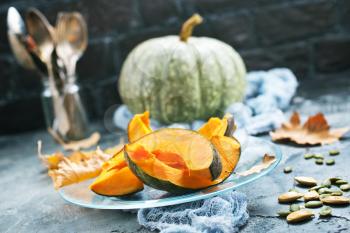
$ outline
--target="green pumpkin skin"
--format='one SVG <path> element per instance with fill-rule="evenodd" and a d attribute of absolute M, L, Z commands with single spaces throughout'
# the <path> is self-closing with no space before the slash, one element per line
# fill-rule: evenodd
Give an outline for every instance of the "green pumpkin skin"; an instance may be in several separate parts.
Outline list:
<path fill-rule="evenodd" d="M 243 101 L 246 83 L 245 77 L 246 69 L 241 57 L 232 47 L 216 39 L 205 37 L 191 37 L 185 42 L 180 40 L 178 36 L 166 36 L 145 41 L 132 50 L 123 64 L 119 80 L 119 92 L 123 101 L 133 113 L 139 113 L 148 110 L 153 118 L 163 123 L 188 122 L 198 119 L 207 119 L 212 116 L 221 115 L 227 106 L 235 102 Z"/>

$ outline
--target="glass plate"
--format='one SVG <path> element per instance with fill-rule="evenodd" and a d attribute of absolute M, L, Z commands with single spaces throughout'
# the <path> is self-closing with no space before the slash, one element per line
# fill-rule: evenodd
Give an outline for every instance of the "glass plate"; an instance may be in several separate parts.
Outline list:
<path fill-rule="evenodd" d="M 96 194 L 88 188 L 93 179 L 61 188 L 59 192 L 63 199 L 74 204 L 85 207 L 99 209 L 129 209 L 148 208 L 173 205 L 209 198 L 231 190 L 236 189 L 253 181 L 267 174 L 273 170 L 281 160 L 282 156 L 279 147 L 266 140 L 248 136 L 243 136 L 242 148 L 242 152 L 240 160 L 234 172 L 239 172 L 247 170 L 253 166 L 261 163 L 264 154 L 267 153 L 276 157 L 276 161 L 270 166 L 259 173 L 252 174 L 248 176 L 244 177 L 239 176 L 234 173 L 230 177 L 220 184 L 188 194 L 182 195 L 172 195 L 166 192 L 158 190 L 145 186 L 144 190 L 132 195 L 124 197 L 107 197 Z"/>

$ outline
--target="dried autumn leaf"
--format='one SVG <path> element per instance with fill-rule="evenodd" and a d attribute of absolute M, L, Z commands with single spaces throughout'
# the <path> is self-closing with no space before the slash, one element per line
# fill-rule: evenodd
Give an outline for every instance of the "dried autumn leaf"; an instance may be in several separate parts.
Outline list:
<path fill-rule="evenodd" d="M 245 171 L 238 173 L 237 174 L 241 176 L 247 176 L 256 173 L 258 173 L 267 168 L 276 161 L 275 156 L 269 155 L 270 154 L 266 154 L 263 156 L 262 163 L 257 165 L 256 165 L 252 167 L 246 171 Z"/>
<path fill-rule="evenodd" d="M 98 176 L 102 170 L 102 164 L 108 160 L 120 151 L 124 146 L 121 144 L 111 148 L 107 148 L 104 152 L 99 148 L 95 151 L 89 151 L 85 152 L 81 151 L 76 151 L 66 157 L 60 152 L 55 153 L 50 155 L 46 155 L 42 154 L 41 150 L 42 144 L 40 140 L 38 143 L 38 155 L 40 159 L 49 170 L 48 174 L 52 178 L 54 185 L 56 189 L 67 185 L 80 182 L 84 180 L 93 178 Z"/>
<path fill-rule="evenodd" d="M 40 141 L 39 140 L 37 144 L 38 146 L 38 156 L 39 158 L 48 169 L 56 169 L 58 168 L 58 164 L 63 160 L 64 156 L 61 152 L 59 152 L 47 155 L 42 154 L 42 142 Z"/>
<path fill-rule="evenodd" d="M 322 113 L 319 113 L 313 116 L 310 116 L 306 122 L 302 126 L 301 124 L 300 117 L 298 113 L 294 112 L 290 119 L 290 122 L 283 123 L 281 128 L 269 133 L 273 141 L 284 140 L 289 140 L 301 145 L 309 144 L 311 145 L 322 144 L 330 144 L 335 142 L 347 132 L 350 128 L 341 128 L 331 129 Z"/>
<path fill-rule="evenodd" d="M 93 152 L 89 158 L 81 160 L 80 162 L 76 161 L 73 161 L 66 157 L 64 157 L 62 161 L 58 164 L 58 168 L 49 170 L 48 174 L 52 178 L 55 188 L 57 189 L 64 186 L 83 181 L 89 179 L 94 178 L 98 176 L 102 170 L 102 164 L 106 161 L 112 157 L 112 155 L 104 153 L 103 151 L 98 148 L 97 150 Z"/>

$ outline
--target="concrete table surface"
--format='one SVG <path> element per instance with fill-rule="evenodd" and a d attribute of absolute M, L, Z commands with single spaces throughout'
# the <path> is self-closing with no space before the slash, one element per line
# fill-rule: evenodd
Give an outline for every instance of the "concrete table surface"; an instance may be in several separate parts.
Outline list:
<path fill-rule="evenodd" d="M 138 224 L 135 213 L 112 210 L 99 210 L 83 208 L 66 203 L 53 188 L 51 181 L 37 157 L 36 150 L 36 143 L 39 139 L 43 140 L 44 152 L 52 152 L 60 149 L 51 139 L 45 131 L 27 133 L 8 136 L 0 136 L 0 232 L 126 232 L 150 232 Z M 277 196 L 293 187 L 293 177 L 298 175 L 312 176 L 319 180 L 332 176 L 338 175 L 350 180 L 350 138 L 330 146 L 306 148 L 280 144 L 283 152 L 283 161 L 272 173 L 238 190 L 247 194 L 250 218 L 247 225 L 240 230 L 244 232 L 350 232 L 350 206 L 339 208 L 333 208 L 333 217 L 325 219 L 318 218 L 317 214 L 313 220 L 306 223 L 293 225 L 287 224 L 286 221 L 276 216 L 276 211 L 283 207 L 277 201 Z M 325 113 L 327 118 L 332 126 L 341 126 L 350 125 L 350 78 L 335 80 L 332 87 L 317 82 L 306 83 L 302 85 L 290 111 L 298 110 L 305 116 L 321 111 Z M 304 160 L 302 156 L 308 149 L 326 153 L 330 148 L 337 148 L 341 150 L 341 155 L 335 157 L 336 162 L 334 166 L 316 166 L 313 161 Z M 117 143 L 120 135 L 112 133 L 105 133 L 102 142 L 103 148 Z M 289 174 L 283 174 L 283 168 L 288 165 L 295 169 Z M 263 138 L 270 139 L 266 134 Z M 319 86 L 315 89 L 315 83 Z M 313 212 L 318 213 L 317 209 Z M 350 192 L 345 194 L 349 196 Z"/>

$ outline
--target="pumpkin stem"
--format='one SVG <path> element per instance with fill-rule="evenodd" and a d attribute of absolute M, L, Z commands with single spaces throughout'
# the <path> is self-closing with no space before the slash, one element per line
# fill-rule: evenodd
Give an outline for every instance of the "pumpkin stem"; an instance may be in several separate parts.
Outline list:
<path fill-rule="evenodd" d="M 195 14 L 189 18 L 182 26 L 182 28 L 180 34 L 180 40 L 184 42 L 187 42 L 188 39 L 192 34 L 194 27 L 202 23 L 203 19 L 199 14 Z"/>

